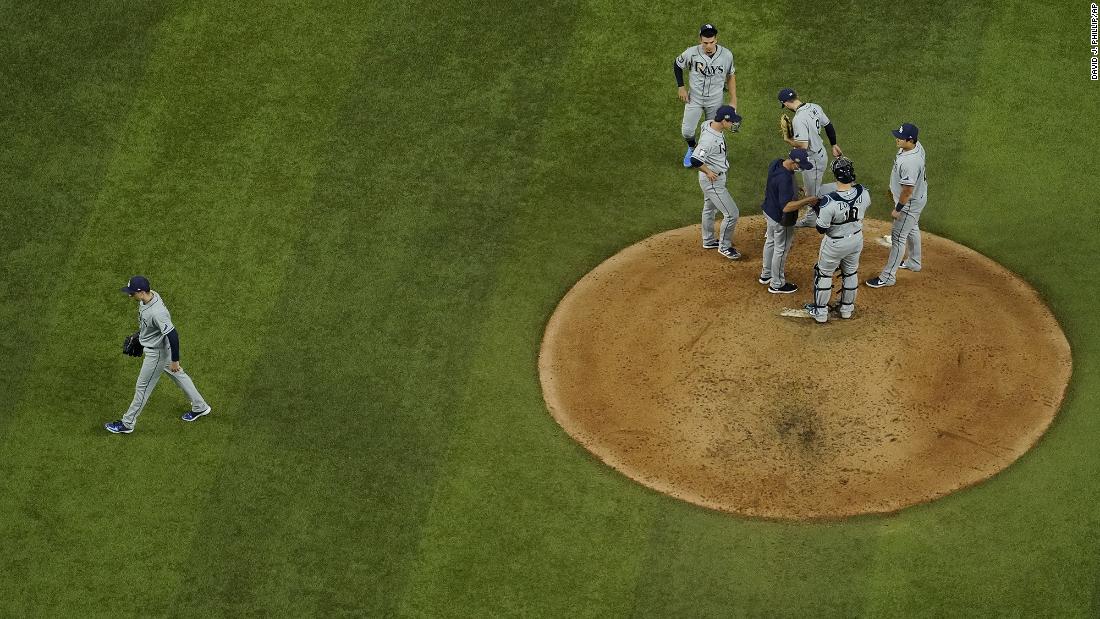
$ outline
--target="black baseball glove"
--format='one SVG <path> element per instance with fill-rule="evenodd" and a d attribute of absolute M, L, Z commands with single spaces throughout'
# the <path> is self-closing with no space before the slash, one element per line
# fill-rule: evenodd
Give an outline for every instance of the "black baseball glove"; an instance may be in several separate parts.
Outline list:
<path fill-rule="evenodd" d="M 123 343 L 123 353 L 128 356 L 139 357 L 143 356 L 143 347 L 139 341 L 139 334 L 136 332 L 126 337 Z"/>

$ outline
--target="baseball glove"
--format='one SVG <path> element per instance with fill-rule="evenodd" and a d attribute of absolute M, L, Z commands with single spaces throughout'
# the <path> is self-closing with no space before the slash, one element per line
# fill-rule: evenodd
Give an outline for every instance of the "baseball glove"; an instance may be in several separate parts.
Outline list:
<path fill-rule="evenodd" d="M 143 347 L 140 343 L 138 333 L 136 332 L 126 337 L 123 343 L 123 353 L 128 356 L 139 357 L 143 356 Z"/>
<path fill-rule="evenodd" d="M 785 114 L 781 114 L 779 118 L 780 135 L 784 140 L 793 139 L 793 125 L 790 117 Z"/>

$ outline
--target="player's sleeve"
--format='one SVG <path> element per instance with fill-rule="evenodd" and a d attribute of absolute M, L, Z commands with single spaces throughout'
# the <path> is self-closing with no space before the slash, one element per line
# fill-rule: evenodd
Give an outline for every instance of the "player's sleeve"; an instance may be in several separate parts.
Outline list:
<path fill-rule="evenodd" d="M 820 106 L 817 106 L 817 111 L 819 116 L 821 120 L 821 126 L 823 127 L 826 125 L 831 124 L 831 121 L 824 111 Z"/>
<path fill-rule="evenodd" d="M 729 51 L 728 75 L 734 75 L 736 70 L 735 64 L 735 60 L 732 51 Z"/>
<path fill-rule="evenodd" d="M 817 231 L 821 234 L 825 234 L 831 227 L 833 218 L 834 202 L 830 197 L 824 195 L 818 203 L 821 207 L 817 209 L 818 213 L 816 227 Z"/>
<path fill-rule="evenodd" d="M 796 141 L 805 142 L 809 143 L 811 131 L 810 124 L 810 114 L 802 114 L 796 116 L 793 120 L 792 124 L 793 130 L 793 139 Z"/>
<path fill-rule="evenodd" d="M 903 160 L 899 167 L 899 181 L 901 185 L 910 186 L 916 186 L 919 175 L 919 163 L 911 158 Z"/>
<path fill-rule="evenodd" d="M 175 329 L 170 316 L 166 311 L 152 315 L 152 321 L 153 323 L 163 335 L 167 335 Z"/>
<path fill-rule="evenodd" d="M 706 161 L 709 146 L 705 147 L 697 146 L 692 153 L 691 160 L 692 167 L 701 167 Z"/>
<path fill-rule="evenodd" d="M 676 65 L 681 69 L 689 68 L 693 48 L 687 48 L 675 61 Z"/>

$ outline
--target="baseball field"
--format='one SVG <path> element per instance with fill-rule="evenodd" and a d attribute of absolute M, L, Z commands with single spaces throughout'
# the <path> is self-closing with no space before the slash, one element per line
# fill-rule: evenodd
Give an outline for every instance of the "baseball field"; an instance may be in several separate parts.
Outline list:
<path fill-rule="evenodd" d="M 4 96 L 0 98 L 0 293 L 0 616 L 441 616 L 1094 617 L 1100 615 L 1100 315 L 1095 311 L 1100 82 L 1090 80 L 1090 2 L 1074 1 L 680 5 L 585 2 L 123 2 L 7 3 L 0 26 Z M 776 130 L 778 89 L 789 86 L 826 109 L 863 182 L 881 190 L 889 177 L 898 123 L 916 123 L 928 153 L 929 197 L 921 228 L 984 254 L 1031 283 L 1056 317 L 1072 349 L 1073 371 L 1060 411 L 1035 447 L 986 482 L 892 514 L 810 522 L 761 520 L 698 507 L 643 486 L 600 461 L 562 429 L 548 411 L 538 376 L 539 351 L 547 321 L 572 286 L 606 259 L 650 236 L 697 223 L 702 200 L 695 174 L 685 170 L 672 62 L 706 20 L 736 57 L 741 132 L 729 136 L 730 190 L 744 216 L 758 214 L 768 162 L 786 152 Z M 191 424 L 179 421 L 188 404 L 172 381 L 162 380 L 131 435 L 109 435 L 102 424 L 119 418 L 133 396 L 139 362 L 121 354 L 122 339 L 135 329 L 135 302 L 117 291 L 132 274 L 145 274 L 171 307 L 186 369 L 215 411 Z M 850 363 L 854 391 L 886 372 L 838 350 L 837 359 L 805 359 L 805 391 L 816 368 Z M 929 250 L 923 279 L 947 267 Z M 1040 370 L 1024 362 L 1014 369 L 1021 383 Z M 889 205 L 878 201 L 869 217 L 889 220 Z M 728 294 L 760 293 L 749 278 Z M 990 317 L 1015 311 L 1011 304 L 991 304 Z M 788 268 L 804 284 L 809 263 Z M 732 264 L 713 255 L 715 271 Z"/>

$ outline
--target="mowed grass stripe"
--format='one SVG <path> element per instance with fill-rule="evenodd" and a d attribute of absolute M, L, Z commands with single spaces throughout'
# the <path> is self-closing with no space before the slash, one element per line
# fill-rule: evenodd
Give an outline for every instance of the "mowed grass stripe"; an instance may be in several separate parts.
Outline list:
<path fill-rule="evenodd" d="M 575 613 L 587 616 L 628 613 L 653 505 L 652 496 L 598 464 L 562 433 L 546 412 L 535 372 L 535 360 L 545 320 L 579 264 L 594 260 L 650 223 L 651 212 L 675 221 L 675 210 L 663 212 L 647 208 L 658 201 L 642 197 L 634 181 L 636 163 L 653 155 L 646 147 L 633 146 L 620 153 L 623 135 L 645 139 L 633 129 L 654 112 L 647 89 L 624 88 L 623 79 L 650 79 L 646 64 L 630 61 L 648 41 L 640 34 L 606 26 L 617 19 L 646 20 L 646 12 L 587 3 L 562 23 L 530 40 L 539 47 L 555 45 L 550 70 L 541 73 L 527 108 L 540 116 L 525 139 L 529 146 L 521 153 L 524 186 L 513 205 L 524 214 L 508 231 L 492 266 L 500 275 L 483 311 L 485 319 L 468 343 L 475 352 L 463 373 L 454 378 L 461 388 L 457 404 L 461 412 L 452 431 L 401 607 L 402 614 L 420 616 L 467 614 L 558 616 Z"/>
<path fill-rule="evenodd" d="M 109 607 L 121 612 L 164 612 L 181 580 L 183 561 L 202 512 L 196 512 L 239 417 L 238 405 L 284 277 L 290 248 L 303 229 L 299 217 L 312 192 L 320 145 L 334 117 L 341 86 L 352 72 L 341 56 L 354 44 L 355 29 L 321 8 L 306 11 L 259 5 L 240 11 L 195 7 L 164 24 L 137 103 L 107 173 L 108 180 L 62 279 L 67 285 L 54 299 L 52 323 L 65 332 L 35 364 L 36 377 L 17 413 L 24 421 L 71 410 L 62 423 L 22 427 L 6 437 L 6 451 L 24 467 L 5 479 L 7 493 L 42 515 L 19 523 L 22 535 L 42 541 L 27 548 L 27 562 L 49 566 L 31 574 L 25 586 L 48 597 L 51 607 L 62 613 Z M 88 376 L 84 368 L 101 366 L 104 354 L 116 359 L 113 342 L 107 352 L 74 349 L 73 341 L 96 341 L 132 329 L 134 306 L 114 291 L 132 271 L 144 271 L 168 299 L 182 335 L 185 365 L 220 414 L 187 427 L 176 419 L 185 406 L 172 384 L 161 386 L 131 437 L 108 436 L 98 425 L 122 412 L 132 393 L 136 364 L 111 362 L 91 393 L 58 388 L 57 377 Z M 115 586 L 127 573 L 141 573 L 142 586 L 118 591 Z M 120 245 L 113 240 L 130 235 L 140 241 Z"/>
<path fill-rule="evenodd" d="M 140 79 L 152 39 L 149 33 L 166 12 L 152 4 L 124 11 L 108 3 L 90 3 L 58 16 L 36 5 L 9 6 L 0 28 L 0 45 L 5 61 L 0 69 L 7 93 L 0 101 L 0 130 L 6 138 L 0 144 L 0 184 L 4 189 L 5 207 L 0 239 L 0 322 L 6 326 L 0 333 L 0 390 L 9 402 L 18 401 L 37 351 L 52 336 L 46 321 L 59 282 L 57 269 L 68 261 L 72 240 L 78 236 L 104 179 L 104 166 L 113 147 L 113 136 L 131 108 L 133 88 Z M 0 434 L 16 418 L 13 414 L 0 415 Z"/>
<path fill-rule="evenodd" d="M 947 614 L 963 610 L 976 616 L 1030 615 L 1069 616 L 1095 614 L 1098 560 L 1094 552 L 1080 552 L 1100 545 L 1100 518 L 1094 508 L 1100 498 L 1094 481 L 1100 466 L 1091 438 L 1097 432 L 1097 384 L 1095 366 L 1097 319 L 1081 289 L 1095 287 L 1096 275 L 1086 268 L 1096 242 L 1066 231 L 1076 205 L 1089 201 L 1090 186 L 1081 183 L 1075 168 L 1066 164 L 1066 148 L 1081 137 L 1078 128 L 1061 122 L 1055 112 L 1076 98 L 1087 77 L 1078 65 L 1051 59 L 1074 57 L 1072 38 L 1052 38 L 1048 33 L 1071 31 L 1079 22 L 1074 15 L 1042 12 L 1024 2 L 1002 7 L 980 41 L 977 66 L 966 85 L 977 93 L 965 113 L 972 119 L 966 132 L 957 135 L 959 157 L 951 163 L 954 174 L 942 178 L 942 220 L 968 243 L 1021 273 L 1050 301 L 1074 348 L 1074 377 L 1062 409 L 1048 434 L 1013 466 L 985 484 L 914 511 L 910 518 L 918 527 L 909 535 L 883 537 L 874 567 L 877 604 L 868 613 Z M 1096 118 L 1094 101 L 1082 101 L 1087 117 Z M 1020 367 L 1020 380 L 1027 380 L 1028 367 Z M 989 311 L 1013 311 L 1007 306 Z"/>
<path fill-rule="evenodd" d="M 5 190 L 4 224 L 0 228 L 0 324 L 0 389 L 9 405 L 0 419 L 0 441 L 7 437 L 14 424 L 27 422 L 19 414 L 24 385 L 31 381 L 36 358 L 55 335 L 49 320 L 60 272 L 105 180 L 104 173 L 116 132 L 126 119 L 155 39 L 154 30 L 167 11 L 153 3 L 124 10 L 110 3 L 88 3 L 57 14 L 36 5 L 8 5 L 0 30 L 6 95 L 0 102 L 0 125 L 6 138 L 0 146 L 0 184 Z M 59 452 L 41 454 L 17 444 L 9 449 L 0 442 L 4 465 L 0 480 L 0 536 L 9 541 L 0 560 L 0 616 L 23 616 L 52 604 L 58 583 L 67 586 L 83 574 L 68 565 L 65 512 L 86 513 L 83 493 L 66 486 L 57 496 L 47 484 L 33 495 L 27 494 L 40 470 L 58 466 L 69 469 L 81 466 L 78 454 Z M 52 413 L 31 420 L 38 431 L 55 421 Z"/>
<path fill-rule="evenodd" d="M 525 211 L 521 202 L 536 136 L 532 126 L 541 111 L 540 100 L 553 85 L 542 73 L 559 55 L 557 34 L 568 30 L 572 8 L 562 3 L 519 14 L 502 4 L 463 4 L 446 14 L 414 2 L 375 18 L 361 62 L 362 79 L 353 87 L 330 146 L 330 160 L 318 183 L 309 217 L 315 226 L 295 247 L 294 269 L 278 307 L 283 329 L 269 340 L 248 397 L 252 431 L 233 436 L 234 454 L 222 471 L 206 530 L 192 550 L 191 588 L 177 599 L 180 612 L 234 612 L 246 607 L 303 615 L 353 611 L 375 615 L 394 614 L 416 551 L 420 528 L 439 470 L 439 459 L 460 414 L 460 388 L 484 318 L 484 302 L 498 280 L 498 257 Z M 394 45 L 393 32 L 432 33 L 428 39 Z M 524 45 L 515 44 L 515 32 L 545 32 Z"/>

